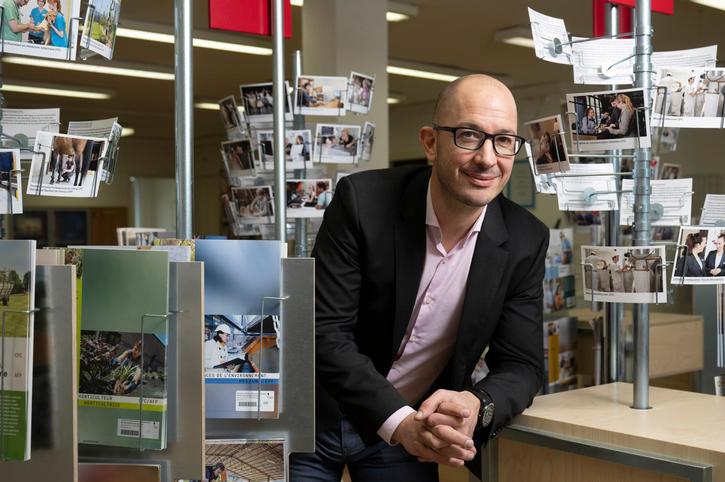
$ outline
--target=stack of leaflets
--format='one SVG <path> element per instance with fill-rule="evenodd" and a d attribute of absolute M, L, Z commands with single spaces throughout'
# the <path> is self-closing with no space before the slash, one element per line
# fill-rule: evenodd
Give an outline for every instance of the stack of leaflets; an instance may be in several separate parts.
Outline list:
<path fill-rule="evenodd" d="M 281 276 L 281 260 L 285 245 L 277 241 L 257 241 L 197 240 L 195 248 L 196 261 L 204 261 L 205 295 L 205 405 L 207 418 L 279 418 L 279 349 L 277 341 L 280 308 L 278 301 L 272 298 L 280 296 Z"/>
<path fill-rule="evenodd" d="M 35 241 L 3 240 L 0 243 L 0 316 L 2 320 L 2 331 L 0 335 L 1 350 L 0 367 L 0 459 L 19 460 L 26 460 L 30 459 L 31 434 L 32 376 L 33 348 L 33 317 L 35 289 Z"/>
<path fill-rule="evenodd" d="M 79 397 L 79 442 L 83 443 L 149 449 L 164 449 L 166 445 L 166 353 L 168 341 L 168 324 L 169 262 L 167 252 L 109 249 L 67 249 L 66 259 L 72 261 L 80 273 L 78 310 L 81 318 Z"/>

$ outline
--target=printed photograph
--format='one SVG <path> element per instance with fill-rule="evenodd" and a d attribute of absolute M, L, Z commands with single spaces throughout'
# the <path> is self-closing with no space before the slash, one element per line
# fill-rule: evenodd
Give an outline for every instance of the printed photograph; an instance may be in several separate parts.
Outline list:
<path fill-rule="evenodd" d="M 677 143 L 679 135 L 680 129 L 672 127 L 658 127 L 658 124 L 653 123 L 652 130 L 653 134 L 652 137 L 654 141 L 655 152 L 659 154 L 675 152 L 677 148 Z"/>
<path fill-rule="evenodd" d="M 295 92 L 295 108 L 294 113 L 304 115 L 316 115 L 339 116 L 345 115 L 346 111 L 345 99 L 348 89 L 347 83 L 348 79 L 344 77 L 304 76 L 297 77 Z"/>
<path fill-rule="evenodd" d="M 528 126 L 536 175 L 558 172 L 565 172 L 569 170 L 569 162 L 567 154 L 566 145 L 563 138 L 561 116 L 557 115 L 540 119 L 524 123 Z"/>
<path fill-rule="evenodd" d="M 114 332 L 82 330 L 80 343 L 80 368 L 79 393 L 84 394 L 111 395 L 162 399 L 166 398 L 165 369 L 167 340 L 153 334 Z"/>
<path fill-rule="evenodd" d="M 568 228 L 564 229 L 550 229 L 550 239 L 545 261 L 545 279 L 555 279 L 573 274 L 572 267 L 574 257 L 572 243 L 574 233 L 573 228 Z"/>
<path fill-rule="evenodd" d="M 287 130 L 285 133 L 285 157 L 287 169 L 303 169 L 306 163 L 310 166 L 312 144 L 311 143 L 311 130 Z M 273 170 L 274 166 L 273 137 L 273 131 L 269 130 L 261 130 L 257 132 L 257 142 L 260 164 L 257 168 L 260 171 Z"/>
<path fill-rule="evenodd" d="M 352 164 L 356 162 L 361 128 L 356 125 L 317 124 L 316 129 L 315 141 L 312 158 L 313 162 Z"/>
<path fill-rule="evenodd" d="M 36 142 L 36 137 L 38 132 L 58 132 L 60 124 L 60 108 L 42 109 L 12 109 L 4 108 L 0 110 L 0 125 L 4 135 L 16 139 L 19 143 L 12 139 L 4 138 L 0 139 L 0 147 L 8 148 L 29 147 L 33 147 Z M 21 160 L 31 160 L 33 155 L 32 152 L 23 150 L 21 153 Z"/>
<path fill-rule="evenodd" d="M 29 174 L 27 194 L 32 195 L 66 197 L 97 197 L 101 178 L 100 171 L 102 169 L 108 145 L 107 139 L 38 132 L 33 157 Z"/>
<path fill-rule="evenodd" d="M 641 110 L 644 104 L 642 89 L 628 89 L 623 90 L 600 92 L 567 94 L 567 107 L 568 111 L 576 114 L 576 119 L 568 118 L 570 130 L 572 134 L 572 149 L 586 152 L 619 149 L 627 149 L 651 147 L 649 120 L 647 115 Z"/>
<path fill-rule="evenodd" d="M 63 60 L 76 58 L 77 38 L 79 31 L 79 23 L 81 0 L 3 0 L 4 10 L 4 19 L 2 33 L 4 48 L 4 53 L 40 57 Z"/>
<path fill-rule="evenodd" d="M 230 175 L 236 177 L 253 177 L 255 173 L 254 159 L 252 146 L 250 141 L 245 139 L 236 141 L 226 141 L 221 143 L 222 156 L 226 160 Z"/>
<path fill-rule="evenodd" d="M 575 295 L 575 276 L 571 275 L 558 278 L 548 279 L 544 279 L 544 313 L 547 314 L 575 307 L 576 302 Z"/>
<path fill-rule="evenodd" d="M 665 260 L 665 246 L 625 247 L 581 246 L 582 271 L 584 284 L 584 300 L 593 301 L 629 303 L 662 303 L 667 302 Z"/>
<path fill-rule="evenodd" d="M 107 59 L 112 59 L 113 55 L 116 36 L 116 30 L 119 22 L 120 14 L 120 6 L 121 0 L 89 0 L 81 41 L 81 47 L 96 53 Z"/>
<path fill-rule="evenodd" d="M 658 127 L 723 128 L 723 107 L 725 100 L 725 69 L 703 68 L 679 68 L 663 68 L 658 71 L 655 83 L 658 88 L 656 95 L 655 107 L 652 114 L 652 123 Z"/>
<path fill-rule="evenodd" d="M 577 348 L 578 334 L 576 317 L 565 317 L 544 322 L 544 349 L 545 367 L 547 383 L 544 384 L 543 393 L 554 393 L 577 388 L 577 379 L 576 375 L 577 369 L 575 354 Z"/>
<path fill-rule="evenodd" d="M 234 187 L 231 189 L 232 195 L 241 223 L 251 224 L 268 223 L 273 221 L 274 213 L 273 208 L 274 204 L 272 190 L 271 186 L 255 186 L 253 187 Z"/>
<path fill-rule="evenodd" d="M 263 123 L 272 122 L 273 108 L 274 101 L 273 96 L 273 83 L 268 83 L 241 85 L 240 90 L 242 102 L 247 117 L 251 123 Z M 293 120 L 289 94 L 285 96 L 285 120 Z M 289 84 L 285 80 L 285 92 L 289 93 Z"/>
<path fill-rule="evenodd" d="M 283 441 L 249 440 L 207 440 L 205 445 L 206 481 L 211 482 L 279 482 L 285 480 L 285 458 Z"/>
<path fill-rule="evenodd" d="M 350 77 L 348 87 L 348 107 L 352 112 L 364 114 L 369 113 L 371 107 L 373 95 L 373 89 L 375 78 L 371 76 L 352 71 Z"/>
<path fill-rule="evenodd" d="M 22 197 L 20 154 L 19 149 L 0 149 L 0 214 L 22 214 L 23 210 Z"/>
<path fill-rule="evenodd" d="M 673 273 L 671 283 L 681 285 L 688 285 L 725 284 L 725 227 L 686 226 L 680 229 Z"/>
<path fill-rule="evenodd" d="M 372 152 L 374 144 L 374 140 L 376 124 L 366 121 L 364 124 L 361 136 L 361 140 L 359 146 L 359 155 L 361 161 L 370 161 L 372 156 Z"/>
<path fill-rule="evenodd" d="M 665 180 L 669 180 L 680 179 L 681 166 L 678 164 L 667 163 L 663 163 L 661 167 L 661 172 L 658 178 Z"/>
<path fill-rule="evenodd" d="M 325 208 L 328 207 L 332 199 L 332 180 L 328 178 L 326 179 L 294 179 L 286 181 L 286 191 L 287 213 L 288 217 L 293 218 L 310 218 L 314 217 L 318 218 L 323 216 Z"/>
<path fill-rule="evenodd" d="M 245 127 L 243 116 L 238 107 L 234 96 L 228 96 L 218 101 L 220 115 L 222 119 L 224 127 L 227 131 L 234 129 L 243 132 Z"/>

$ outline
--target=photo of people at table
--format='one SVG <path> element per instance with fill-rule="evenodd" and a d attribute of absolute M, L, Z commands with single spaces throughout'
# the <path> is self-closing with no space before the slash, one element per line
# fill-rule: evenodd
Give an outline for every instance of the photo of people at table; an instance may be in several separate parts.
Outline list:
<path fill-rule="evenodd" d="M 675 258 L 675 264 L 671 281 L 676 284 L 725 284 L 725 228 L 721 227 L 688 226 L 681 228 Z"/>
<path fill-rule="evenodd" d="M 637 247 L 614 247 L 582 246 L 582 269 L 585 291 L 585 300 L 590 300 L 594 291 L 596 301 L 619 302 L 634 302 L 653 303 L 666 301 L 665 278 L 665 251 L 663 246 Z"/>
<path fill-rule="evenodd" d="M 351 164 L 355 162 L 358 151 L 358 143 L 360 136 L 361 126 L 355 125 L 317 124 L 314 148 L 312 157 L 313 162 L 332 163 L 344 163 Z"/>
<path fill-rule="evenodd" d="M 332 200 L 332 179 L 294 179 L 286 181 L 286 186 L 287 216 L 293 218 L 322 217 L 325 209 L 328 207 Z"/>
<path fill-rule="evenodd" d="M 297 78 L 295 92 L 294 113 L 304 115 L 323 115 L 340 116 L 345 114 L 346 107 L 345 102 L 345 98 L 348 88 L 348 79 L 343 77 L 303 76 Z"/>
<path fill-rule="evenodd" d="M 570 113 L 569 122 L 572 135 L 572 149 L 585 151 L 624 148 L 651 147 L 648 116 L 642 111 L 643 101 L 643 89 L 629 89 L 627 90 L 567 95 L 568 110 Z"/>

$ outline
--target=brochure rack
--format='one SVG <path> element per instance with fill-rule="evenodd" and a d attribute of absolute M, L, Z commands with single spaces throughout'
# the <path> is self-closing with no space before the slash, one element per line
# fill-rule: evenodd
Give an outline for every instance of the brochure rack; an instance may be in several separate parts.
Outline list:
<path fill-rule="evenodd" d="M 167 448 L 163 450 L 145 450 L 82 444 L 79 448 L 79 461 L 83 463 L 96 463 L 157 464 L 161 466 L 162 482 L 173 482 L 179 479 L 203 480 L 204 474 L 203 338 L 203 263 L 194 262 L 190 263 L 170 263 L 170 307 L 175 322 L 169 323 L 169 340 L 167 356 Z"/>
<path fill-rule="evenodd" d="M 6 175 L 8 179 L 7 184 L 7 198 L 8 214 L 14 214 L 13 209 L 13 202 L 14 196 L 13 192 L 22 191 L 22 186 L 15 183 L 14 185 L 13 180 L 16 179 L 18 174 L 22 174 L 22 169 L 15 169 L 10 171 L 0 172 L 0 179 Z"/>
<path fill-rule="evenodd" d="M 34 316 L 34 358 L 33 401 L 32 434 L 31 459 L 25 462 L 19 461 L 0 462 L 0 480 L 46 480 L 51 469 L 55 480 L 75 481 L 77 476 L 77 437 L 76 433 L 77 417 L 78 361 L 75 339 L 76 333 L 76 277 L 74 265 L 60 266 L 37 266 L 36 271 L 36 305 L 42 307 Z"/>

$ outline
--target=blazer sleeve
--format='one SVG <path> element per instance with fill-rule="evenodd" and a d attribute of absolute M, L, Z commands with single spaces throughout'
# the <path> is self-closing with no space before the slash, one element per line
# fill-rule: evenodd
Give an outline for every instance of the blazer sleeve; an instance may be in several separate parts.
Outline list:
<path fill-rule="evenodd" d="M 527 265 L 526 271 L 512 278 L 521 280 L 508 291 L 502 310 L 501 317 L 489 344 L 489 350 L 485 358 L 486 363 L 490 370 L 489 374 L 475 386 L 489 394 L 495 404 L 494 417 L 490 425 L 474 434 L 476 441 L 485 445 L 488 439 L 496 435 L 512 418 L 525 410 L 530 404 L 543 383 L 544 376 L 543 341 L 543 282 L 545 267 L 545 258 L 549 240 L 548 229 L 540 239 L 537 252 L 532 263 Z"/>
<path fill-rule="evenodd" d="M 342 178 L 338 184 L 333 200 L 325 212 L 323 222 L 319 230 L 313 256 L 316 261 L 316 351 L 317 379 L 322 386 L 338 403 L 343 413 L 359 426 L 378 429 L 388 417 L 407 403 L 387 379 L 378 372 L 370 358 L 359 352 L 355 339 L 355 330 L 358 323 L 365 322 L 357 317 L 362 282 L 361 265 L 361 233 L 359 222 L 358 205 L 353 183 L 347 178 Z"/>

